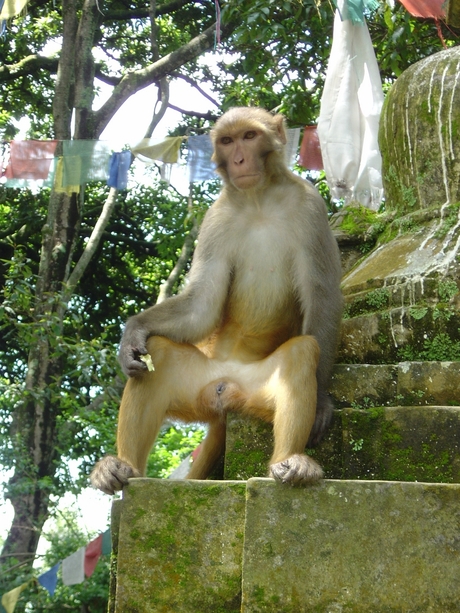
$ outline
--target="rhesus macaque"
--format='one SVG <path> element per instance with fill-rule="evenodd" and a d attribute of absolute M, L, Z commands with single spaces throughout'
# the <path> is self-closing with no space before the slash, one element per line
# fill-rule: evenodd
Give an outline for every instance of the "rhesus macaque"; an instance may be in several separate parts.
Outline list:
<path fill-rule="evenodd" d="M 119 358 L 124 371 L 129 377 L 120 408 L 117 441 L 118 457 L 106 456 L 95 467 L 91 477 L 93 485 L 110 494 L 122 488 L 130 477 L 144 475 L 148 455 L 165 418 L 209 423 L 208 433 L 187 478 L 205 479 L 224 450 L 227 411 L 238 411 L 273 423 L 274 448 L 268 473 L 277 480 L 294 484 L 320 480 L 323 469 L 304 452 L 307 443 L 317 445 L 329 424 L 333 407 L 326 393 L 334 358 L 342 307 L 340 287 L 341 271 L 338 247 L 330 229 L 325 204 L 314 187 L 288 170 L 284 157 L 286 138 L 283 117 L 255 108 L 232 108 L 217 121 L 211 134 L 214 147 L 213 159 L 224 182 L 222 192 L 204 218 L 185 290 L 129 319 L 122 338 Z M 140 356 L 150 354 L 155 371 L 149 371 Z"/>

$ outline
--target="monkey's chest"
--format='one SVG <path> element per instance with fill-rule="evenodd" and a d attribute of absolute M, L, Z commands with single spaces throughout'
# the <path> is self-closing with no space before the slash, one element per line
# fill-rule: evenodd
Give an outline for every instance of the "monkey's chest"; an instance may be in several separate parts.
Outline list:
<path fill-rule="evenodd" d="M 242 242 L 240 251 L 236 259 L 236 265 L 233 271 L 232 284 L 229 297 L 229 306 L 231 318 L 248 327 L 272 327 L 278 325 L 291 318 L 292 305 L 295 300 L 291 269 L 292 257 L 288 249 L 282 247 L 279 236 L 274 235 L 270 237 L 265 232 L 262 237 L 266 240 L 258 240 L 253 235 L 251 240 Z"/>

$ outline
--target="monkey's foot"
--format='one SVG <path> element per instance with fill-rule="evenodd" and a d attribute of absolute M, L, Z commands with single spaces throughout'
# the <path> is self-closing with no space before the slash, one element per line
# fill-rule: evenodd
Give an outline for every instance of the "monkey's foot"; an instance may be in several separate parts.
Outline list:
<path fill-rule="evenodd" d="M 91 483 L 94 487 L 103 491 L 104 493 L 112 495 L 117 491 L 121 490 L 128 482 L 129 478 L 142 476 L 139 471 L 126 462 L 114 456 L 109 455 L 100 460 L 95 466 L 90 476 Z"/>
<path fill-rule="evenodd" d="M 297 485 L 314 482 L 323 478 L 323 470 L 313 459 L 308 456 L 301 454 L 294 454 L 285 460 L 271 465 L 270 468 L 270 476 L 275 479 L 283 483 L 288 483 L 292 485 Z"/>

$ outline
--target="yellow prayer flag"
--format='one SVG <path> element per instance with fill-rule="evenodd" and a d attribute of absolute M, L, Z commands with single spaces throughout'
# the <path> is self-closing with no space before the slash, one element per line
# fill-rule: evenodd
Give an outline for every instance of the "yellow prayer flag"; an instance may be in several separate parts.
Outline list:
<path fill-rule="evenodd" d="M 56 167 L 54 182 L 54 190 L 58 193 L 65 193 L 70 196 L 73 193 L 80 193 L 80 185 L 63 186 L 64 162 L 63 157 L 59 157 Z"/>
<path fill-rule="evenodd" d="M 10 19 L 19 15 L 24 11 L 27 4 L 29 0 L 5 0 L 2 8 L 0 12 L 0 20 L 6 20 Z"/>
<path fill-rule="evenodd" d="M 21 593 L 24 589 L 28 587 L 30 581 L 25 583 L 4 594 L 2 597 L 1 602 L 7 613 L 13 613 L 17 602 Z"/>
<path fill-rule="evenodd" d="M 166 164 L 167 163 L 173 164 L 178 162 L 178 158 L 181 144 L 183 140 L 183 137 L 167 137 L 160 141 L 159 143 L 157 139 L 142 139 L 142 141 L 133 147 L 131 150 L 134 155 L 142 160 L 142 156 L 149 159 L 161 161 Z"/>

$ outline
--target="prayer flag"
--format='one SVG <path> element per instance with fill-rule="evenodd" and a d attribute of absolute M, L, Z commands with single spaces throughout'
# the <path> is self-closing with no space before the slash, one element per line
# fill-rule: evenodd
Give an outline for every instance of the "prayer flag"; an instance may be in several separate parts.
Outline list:
<path fill-rule="evenodd" d="M 382 161 L 378 143 L 378 134 L 380 115 L 383 102 L 383 94 L 380 74 L 366 22 L 355 24 L 348 20 L 342 20 L 341 15 L 346 8 L 345 0 L 339 0 L 339 9 L 335 14 L 332 47 L 321 102 L 318 130 L 324 167 L 331 194 L 334 199 L 343 199 L 345 203 L 356 201 L 373 209 L 378 209 L 383 193 L 381 170 Z"/>
<path fill-rule="evenodd" d="M 48 141 L 26 140 L 28 141 L 12 141 L 10 144 L 10 157 L 9 162 L 4 174 L 7 179 L 19 179 L 46 180 L 49 174 L 51 162 L 52 162 L 57 144 L 56 140 Z"/>
<path fill-rule="evenodd" d="M 49 570 L 44 573 L 38 577 L 38 581 L 41 586 L 47 589 L 51 596 L 53 596 L 56 588 L 57 582 L 57 576 L 58 570 L 60 566 L 60 562 L 59 562 Z"/>
<path fill-rule="evenodd" d="M 84 564 L 84 572 L 87 577 L 90 577 L 93 573 L 95 569 L 97 563 L 102 553 L 102 547 L 103 535 L 101 534 L 88 544 L 85 551 Z"/>
<path fill-rule="evenodd" d="M 212 143 L 209 133 L 202 135 L 196 135 L 188 137 L 188 154 L 187 165 L 190 182 L 211 180 L 217 178 L 215 171 L 216 165 L 211 160 L 213 149 Z"/>
<path fill-rule="evenodd" d="M 10 19 L 19 15 L 24 11 L 27 4 L 29 0 L 5 0 L 0 12 L 0 20 L 6 20 Z"/>
<path fill-rule="evenodd" d="M 109 555 L 111 552 L 111 531 L 109 528 L 107 531 L 103 533 L 102 546 L 102 554 L 105 555 Z"/>
<path fill-rule="evenodd" d="M 159 142 L 158 139 L 144 139 L 131 149 L 134 155 L 143 161 L 155 160 L 170 164 L 178 162 L 180 149 L 184 137 L 167 137 Z M 146 160 L 142 158 L 148 158 Z"/>
<path fill-rule="evenodd" d="M 63 185 L 64 163 L 63 157 L 59 157 L 56 167 L 54 181 L 54 190 L 58 193 L 65 193 L 70 196 L 73 193 L 79 193 L 80 189 L 80 185 L 69 185 L 65 186 Z"/>
<path fill-rule="evenodd" d="M 298 147 L 300 136 L 300 128 L 293 128 L 286 131 L 287 142 L 285 146 L 285 159 L 287 164 L 289 168 L 293 167 L 296 159 Z"/>
<path fill-rule="evenodd" d="M 324 169 L 320 144 L 316 126 L 305 126 L 300 150 L 299 161 L 300 165 L 309 170 L 314 170 L 318 171 Z"/>
<path fill-rule="evenodd" d="M 110 157 L 110 150 L 108 144 L 103 141 L 89 140 L 71 140 L 67 141 L 63 141 L 63 170 L 62 187 L 82 185 L 90 181 L 107 181 L 108 177 L 108 164 Z"/>
<path fill-rule="evenodd" d="M 73 585 L 81 583 L 84 581 L 84 563 L 86 547 L 83 546 L 74 553 L 63 560 L 62 565 L 62 580 L 65 585 Z"/>
<path fill-rule="evenodd" d="M 445 0 L 400 0 L 400 1 L 406 9 L 412 16 L 426 18 L 441 19 L 445 17 L 445 12 L 444 8 Z"/>
<path fill-rule="evenodd" d="M 107 182 L 108 186 L 120 190 L 124 190 L 127 188 L 128 176 L 128 171 L 130 167 L 132 155 L 130 151 L 114 152 L 110 158 L 109 167 L 109 177 Z"/>
<path fill-rule="evenodd" d="M 13 613 L 21 592 L 28 587 L 30 581 L 28 581 L 21 585 L 6 593 L 2 597 L 1 602 L 7 613 Z"/>

